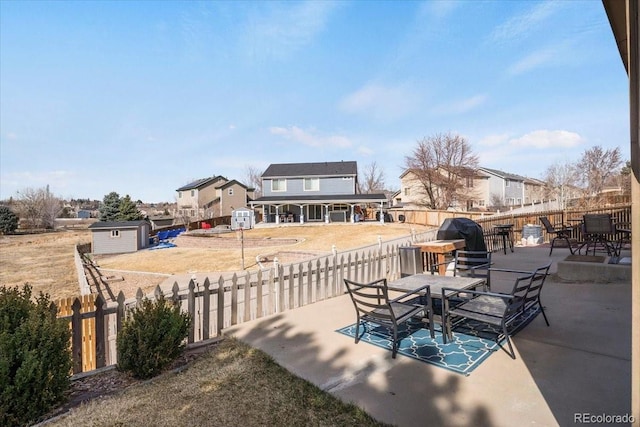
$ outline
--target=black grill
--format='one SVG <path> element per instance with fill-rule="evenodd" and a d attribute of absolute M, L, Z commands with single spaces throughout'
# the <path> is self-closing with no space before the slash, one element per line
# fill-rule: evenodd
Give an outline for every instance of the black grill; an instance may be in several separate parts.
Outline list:
<path fill-rule="evenodd" d="M 466 250 L 471 251 L 486 251 L 487 249 L 482 228 L 478 223 L 468 218 L 449 218 L 444 221 L 437 232 L 437 240 L 444 240 L 465 239 L 466 245 Z"/>

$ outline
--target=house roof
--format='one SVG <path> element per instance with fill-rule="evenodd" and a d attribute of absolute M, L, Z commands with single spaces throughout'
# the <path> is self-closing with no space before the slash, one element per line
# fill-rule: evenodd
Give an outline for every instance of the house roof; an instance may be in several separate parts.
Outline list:
<path fill-rule="evenodd" d="M 148 224 L 148 222 L 144 220 L 140 220 L 136 221 L 99 221 L 92 224 L 87 228 L 92 229 L 104 229 L 125 228 L 136 228 L 144 224 Z"/>
<path fill-rule="evenodd" d="M 175 190 L 178 191 L 184 191 L 193 189 L 197 189 L 202 187 L 216 182 L 220 180 L 226 180 L 226 178 L 219 176 L 210 177 L 197 180 L 190 183 Z"/>
<path fill-rule="evenodd" d="M 357 161 L 341 161 L 339 162 L 326 162 L 304 163 L 272 164 L 268 167 L 262 175 L 263 178 L 282 177 L 335 176 L 357 176 Z"/>
<path fill-rule="evenodd" d="M 248 190 L 248 187 L 240 182 L 234 179 L 232 180 L 227 182 L 221 185 L 216 187 L 216 189 L 225 189 L 234 185 L 237 185 L 244 188 L 246 190 Z"/>
<path fill-rule="evenodd" d="M 516 181 L 524 181 L 528 178 L 518 175 L 509 173 L 499 170 L 482 167 L 478 169 L 484 172 L 503 178 Z"/>

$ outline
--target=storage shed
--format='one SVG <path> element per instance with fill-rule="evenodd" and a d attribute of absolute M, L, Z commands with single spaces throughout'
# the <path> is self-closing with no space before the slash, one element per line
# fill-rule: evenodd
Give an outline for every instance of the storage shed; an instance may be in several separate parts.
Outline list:
<path fill-rule="evenodd" d="M 150 227 L 150 222 L 143 220 L 139 221 L 102 221 L 92 224 L 89 228 L 92 233 L 92 253 L 97 254 L 110 254 L 135 252 L 149 246 Z"/>
<path fill-rule="evenodd" d="M 254 228 L 255 224 L 255 215 L 253 209 L 243 208 L 239 208 L 232 211 L 231 220 L 231 230 L 250 229 Z"/>

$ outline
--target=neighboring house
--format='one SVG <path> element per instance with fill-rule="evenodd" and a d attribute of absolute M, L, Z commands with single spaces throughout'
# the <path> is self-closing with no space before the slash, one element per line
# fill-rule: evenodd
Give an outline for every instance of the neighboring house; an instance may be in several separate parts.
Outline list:
<path fill-rule="evenodd" d="M 177 189 L 177 197 L 176 216 L 184 218 L 197 219 L 207 219 L 224 216 L 230 216 L 233 209 L 247 206 L 248 201 L 252 199 L 254 190 L 235 180 L 230 180 L 221 176 L 215 176 L 195 181 Z"/>
<path fill-rule="evenodd" d="M 384 222 L 383 208 L 387 202 L 385 194 L 357 194 L 357 163 L 353 161 L 332 162 L 271 164 L 262 175 L 262 197 L 250 202 L 250 206 L 261 208 L 263 213 L 263 221 L 275 223 L 286 222 L 355 222 L 360 209 L 369 207 L 380 211 L 379 219 Z"/>
<path fill-rule="evenodd" d="M 524 204 L 537 204 L 542 203 L 545 199 L 545 182 L 537 179 L 531 178 L 526 178 L 524 182 Z"/>
<path fill-rule="evenodd" d="M 505 172 L 498 170 L 481 167 L 479 170 L 488 176 L 488 202 L 491 207 L 497 203 L 505 207 L 513 206 L 521 207 L 525 202 L 525 187 L 524 183 L 527 178 L 518 175 Z"/>
<path fill-rule="evenodd" d="M 82 219 L 87 219 L 92 217 L 92 211 L 89 210 L 79 209 L 76 214 L 76 217 Z"/>
<path fill-rule="evenodd" d="M 150 226 L 149 222 L 144 220 L 138 221 L 100 221 L 93 224 L 88 227 L 92 233 L 92 254 L 110 254 L 134 252 L 149 246 Z"/>
<path fill-rule="evenodd" d="M 487 184 L 488 176 L 478 170 L 473 176 L 461 178 L 461 185 L 462 189 L 448 208 L 459 210 L 486 209 L 487 204 L 485 198 L 488 188 Z M 419 208 L 423 208 L 428 205 L 429 198 L 422 184 L 413 171 L 408 169 L 404 171 L 400 177 L 401 183 L 401 190 L 393 195 L 394 206 L 412 209 Z M 436 198 L 438 198 L 439 188 L 434 188 Z"/>
<path fill-rule="evenodd" d="M 544 182 L 536 179 L 528 178 L 498 170 L 480 167 L 472 178 L 463 178 L 463 190 L 448 208 L 471 211 L 472 210 L 486 210 L 494 205 L 520 207 L 526 204 L 537 203 L 543 201 L 544 189 Z M 394 206 L 409 208 L 425 207 L 428 198 L 422 185 L 411 170 L 407 170 L 400 176 L 401 182 L 401 190 L 394 195 Z M 435 188 L 436 196 L 439 190 Z"/>

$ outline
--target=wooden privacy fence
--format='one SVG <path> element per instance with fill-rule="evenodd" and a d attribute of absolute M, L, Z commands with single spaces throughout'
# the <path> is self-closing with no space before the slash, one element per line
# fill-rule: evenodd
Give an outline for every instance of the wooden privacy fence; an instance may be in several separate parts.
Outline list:
<path fill-rule="evenodd" d="M 332 255 L 306 262 L 288 265 L 277 265 L 267 270 L 251 272 L 234 273 L 231 277 L 219 276 L 211 280 L 207 277 L 202 284 L 192 279 L 184 289 L 175 282 L 171 290 L 164 292 L 159 286 L 148 298 L 153 299 L 163 293 L 165 297 L 177 303 L 194 319 L 186 341 L 190 344 L 220 336 L 223 328 L 247 321 L 282 312 L 344 294 L 343 278 L 365 282 L 386 276 L 390 281 L 399 277 L 399 248 L 407 242 L 382 246 L 372 249 Z M 81 297 L 64 299 L 57 302 L 59 317 L 69 320 L 72 333 L 71 342 L 74 374 L 117 364 L 116 338 L 129 309 L 133 307 L 146 296 L 139 288 L 135 298 L 127 300 L 121 291 L 116 302 L 107 302 L 99 295 L 85 295 Z"/>

